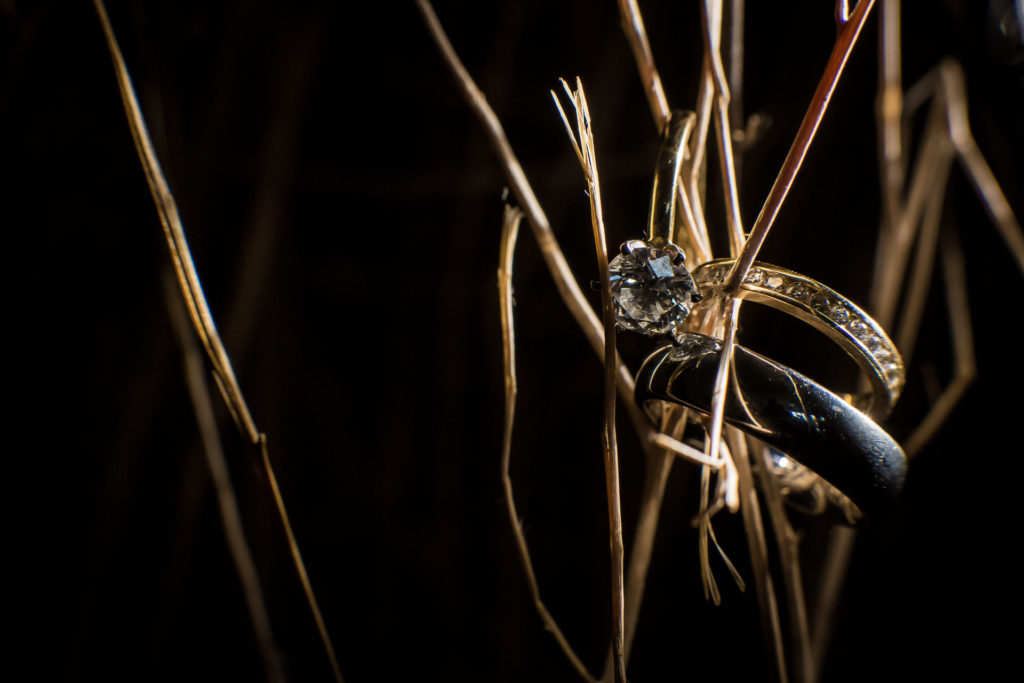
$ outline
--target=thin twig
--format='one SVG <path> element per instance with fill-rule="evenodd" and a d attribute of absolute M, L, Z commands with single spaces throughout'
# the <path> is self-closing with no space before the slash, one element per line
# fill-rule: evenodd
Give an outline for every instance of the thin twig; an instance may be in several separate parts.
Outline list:
<path fill-rule="evenodd" d="M 790 625 L 791 641 L 794 663 L 794 680 L 800 683 L 809 683 L 814 677 L 809 628 L 799 554 L 799 540 L 787 518 L 778 480 L 771 471 L 768 447 L 758 443 L 750 449 L 760 455 L 760 462 L 757 471 L 760 477 L 769 518 L 773 528 L 777 544 L 787 602 L 787 613 Z"/>
<path fill-rule="evenodd" d="M 303 586 L 336 680 L 340 683 L 342 678 L 334 649 L 324 623 L 303 563 L 266 449 L 266 437 L 256 427 L 209 309 L 189 248 L 176 204 L 158 160 L 126 66 L 102 0 L 93 0 L 114 65 L 117 80 L 130 131 L 164 231 L 179 287 L 194 330 L 205 348 L 207 360 L 212 364 L 215 381 L 240 431 L 259 449 L 274 497 L 277 510 L 290 544 L 295 567 Z"/>
<path fill-rule="evenodd" d="M 932 191 L 928 196 L 918 230 L 917 246 L 902 314 L 894 339 L 902 356 L 905 367 L 909 367 L 918 336 L 933 275 L 936 248 L 938 244 L 940 225 L 945 196 L 944 192 Z M 928 176 L 933 188 L 946 188 L 953 159 L 952 147 L 941 131 L 933 140 L 925 139 L 921 145 L 932 144 L 938 148 L 936 152 L 937 160 Z"/>
<path fill-rule="evenodd" d="M 951 140 L 957 152 L 957 157 L 1005 242 L 1008 249 L 1020 268 L 1024 273 L 1024 232 L 971 133 L 967 113 L 967 100 L 962 71 L 959 65 L 951 61 L 946 61 L 939 66 L 939 82 L 947 106 L 946 110 Z"/>
<path fill-rule="evenodd" d="M 875 1 L 873 0 L 860 0 L 848 20 L 843 24 L 824 72 L 791 146 L 740 255 L 737 259 L 726 280 L 724 290 L 730 293 L 736 291 L 755 259 L 786 197 L 827 109 L 829 102 L 855 43 Z"/>
<path fill-rule="evenodd" d="M 563 652 L 583 679 L 592 683 L 596 681 L 576 654 L 543 601 L 523 528 L 516 509 L 510 472 L 511 449 L 517 393 L 512 275 L 515 246 L 523 214 L 521 210 L 506 205 L 503 218 L 498 275 L 499 298 L 500 302 L 505 393 L 505 417 L 501 458 L 502 480 L 507 511 L 519 554 L 536 609 L 547 630 L 551 632 Z"/>
<path fill-rule="evenodd" d="M 102 0 L 92 0 L 99 17 L 113 61 L 119 89 L 133 139 L 164 231 L 175 272 L 190 319 L 222 384 L 232 413 L 239 423 L 239 429 L 255 444 L 258 439 L 258 433 L 209 310 L 189 249 L 175 201 L 164 176 L 154 149 L 128 72 Z"/>
<path fill-rule="evenodd" d="M 561 298 L 581 329 L 596 354 L 603 359 L 604 352 L 604 337 L 603 326 L 581 290 L 554 235 L 549 222 L 507 138 L 498 118 L 458 57 L 428 0 L 415 0 L 430 33 L 457 82 L 471 109 L 481 122 L 491 144 L 494 149 L 514 195 L 522 208 Z M 623 397 L 625 408 L 646 452 L 656 448 L 653 443 L 656 432 L 646 417 L 633 401 L 634 383 L 632 375 L 622 362 L 618 359 L 616 381 L 619 395 Z"/>
<path fill-rule="evenodd" d="M 812 659 L 814 667 L 815 679 L 819 678 L 823 668 L 832 629 L 833 619 L 857 536 L 856 530 L 850 527 L 838 525 L 833 527 L 825 550 L 822 569 L 819 576 L 814 613 L 811 623 L 812 643 Z"/>
<path fill-rule="evenodd" d="M 785 652 L 776 593 L 769 564 L 767 542 L 757 493 L 753 480 L 748 449 L 745 436 L 734 427 L 728 427 L 725 434 L 737 469 L 741 502 L 740 509 L 743 519 L 759 607 L 766 647 L 776 665 L 777 680 L 781 683 L 787 683 L 788 677 Z"/>
<path fill-rule="evenodd" d="M 724 415 L 724 407 L 730 378 L 739 310 L 741 300 L 733 299 L 725 303 L 725 312 L 723 318 L 722 344 L 712 397 L 711 413 L 707 421 L 706 431 L 709 437 L 705 440 L 706 456 L 716 455 L 726 461 L 730 457 L 722 447 L 721 437 Z M 715 604 L 720 604 L 720 595 L 709 563 L 708 540 L 712 513 L 709 509 L 710 469 L 703 466 L 701 473 L 701 496 L 698 516 L 699 528 L 699 551 L 702 568 L 702 580 L 706 598 L 710 597 Z M 735 510 L 739 504 L 737 477 L 733 474 L 731 482 L 725 488 L 730 509 Z M 729 462 L 725 471 L 735 473 L 735 465 Z M 721 484 L 728 481 L 720 479 Z"/>
<path fill-rule="evenodd" d="M 276 683 L 285 680 L 280 654 L 275 641 L 258 574 L 242 525 L 241 516 L 225 456 L 221 446 L 209 388 L 205 376 L 202 357 L 195 339 L 188 328 L 187 317 L 180 299 L 172 291 L 171 276 L 168 272 L 165 281 L 165 299 L 175 335 L 181 348 L 186 384 L 193 407 L 207 463 L 213 483 L 225 538 L 241 585 L 269 681 Z"/>
<path fill-rule="evenodd" d="M 578 140 L 570 135 L 574 147 L 577 151 L 588 187 L 593 233 L 601 283 L 605 349 L 604 347 L 603 443 L 611 554 L 612 594 L 612 646 L 614 665 L 614 682 L 625 683 L 624 640 L 624 551 L 621 512 L 621 499 L 615 417 L 616 395 L 615 377 L 616 373 L 615 320 L 614 306 L 610 288 L 609 265 L 594 141 L 589 110 L 582 82 L 577 78 L 574 92 L 563 79 L 562 84 L 574 105 Z M 556 103 L 564 121 L 566 117 L 556 97 Z"/>
<path fill-rule="evenodd" d="M 331 639 L 317 601 L 292 527 L 268 452 L 265 434 L 259 433 L 259 446 L 264 474 L 267 478 L 285 533 L 290 553 L 304 592 L 330 663 L 334 677 L 340 683 L 342 679 L 340 668 Z"/>
<path fill-rule="evenodd" d="M 740 214 L 735 165 L 732 146 L 732 132 L 729 118 L 730 92 L 722 63 L 721 48 L 722 0 L 706 0 L 702 5 L 701 13 L 704 38 L 705 64 L 710 64 L 715 92 L 714 108 L 715 112 L 716 139 L 725 200 L 731 254 L 735 257 L 743 247 L 744 238 L 742 218 Z"/>
<path fill-rule="evenodd" d="M 641 13 L 635 0 L 618 0 L 623 31 L 630 45 L 644 88 L 643 87 L 660 133 L 670 118 L 670 111 L 660 76 L 656 67 Z"/>
<path fill-rule="evenodd" d="M 963 251 L 954 231 L 944 230 L 942 234 L 941 254 L 949 314 L 950 333 L 953 341 L 954 363 L 954 378 L 934 403 L 926 417 L 906 441 L 904 448 L 909 459 L 915 457 L 946 420 L 976 375 L 977 371 L 964 261 Z"/>
<path fill-rule="evenodd" d="M 623 31 L 632 51 L 658 132 L 662 133 L 669 120 L 671 113 L 655 63 L 640 9 L 635 0 L 619 0 L 620 18 Z M 711 253 L 707 229 L 703 214 L 703 206 L 696 193 L 687 194 L 687 184 L 680 183 L 677 188 L 687 233 L 676 242 L 686 250 L 692 263 L 697 265 L 711 259 Z M 688 155 L 693 156 L 695 147 L 692 137 Z M 703 139 L 698 145 L 703 146 Z"/>

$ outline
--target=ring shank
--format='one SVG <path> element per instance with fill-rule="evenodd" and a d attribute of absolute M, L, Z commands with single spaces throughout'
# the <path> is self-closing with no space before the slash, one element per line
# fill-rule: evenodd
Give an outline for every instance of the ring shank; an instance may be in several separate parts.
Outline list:
<path fill-rule="evenodd" d="M 815 472 L 848 497 L 868 516 L 876 515 L 897 496 L 905 479 L 906 457 L 898 443 L 867 416 L 839 397 L 801 374 L 737 345 L 733 357 L 733 382 L 724 407 L 725 421 L 777 448 Z M 688 354 L 680 347 L 666 345 L 655 350 L 644 362 L 637 376 L 635 397 L 638 403 L 656 399 L 677 403 L 709 415 L 720 354 L 718 349 L 708 346 L 700 353 Z"/>
<path fill-rule="evenodd" d="M 801 320 L 824 334 L 837 344 L 855 361 L 869 381 L 871 391 L 857 401 L 859 407 L 876 419 L 884 417 L 892 410 L 905 382 L 905 369 L 900 354 L 883 329 L 864 311 L 843 296 L 821 283 L 795 272 L 761 262 L 755 262 L 736 294 L 738 298 L 761 303 Z M 694 269 L 692 273 L 695 282 L 703 288 L 706 302 L 714 299 L 714 290 L 720 287 L 733 263 L 733 259 L 719 259 L 707 262 Z"/>

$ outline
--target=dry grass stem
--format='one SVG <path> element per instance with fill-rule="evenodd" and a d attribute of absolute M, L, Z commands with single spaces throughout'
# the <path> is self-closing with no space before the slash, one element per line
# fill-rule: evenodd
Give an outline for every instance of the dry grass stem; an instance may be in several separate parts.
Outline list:
<path fill-rule="evenodd" d="M 917 246 L 902 314 L 894 338 L 905 365 L 909 366 L 920 328 L 932 279 L 945 193 L 932 191 L 927 197 L 918 230 Z M 952 165 L 953 156 L 951 147 L 941 134 L 930 140 L 936 149 L 937 160 L 927 177 L 932 188 L 945 188 Z"/>
<path fill-rule="evenodd" d="M 765 642 L 776 665 L 775 672 L 780 683 L 788 681 L 784 641 L 780 621 L 777 597 L 768 559 L 768 550 L 759 501 L 753 479 L 745 434 L 733 427 L 727 427 L 726 435 L 737 469 L 738 483 L 741 500 L 740 511 L 743 516 L 744 528 L 746 535 Z"/>
<path fill-rule="evenodd" d="M 510 472 L 511 449 L 517 393 L 512 277 L 515 246 L 523 214 L 521 210 L 506 205 L 503 218 L 498 275 L 498 285 L 501 316 L 505 394 L 505 415 L 501 461 L 503 490 L 510 523 L 535 607 L 546 629 L 551 633 L 570 662 L 584 680 L 592 682 L 596 681 L 576 654 L 541 598 L 539 587 L 525 535 L 516 509 Z"/>
<path fill-rule="evenodd" d="M 725 504 L 734 512 L 739 506 L 738 481 L 735 466 L 727 449 L 723 448 L 721 435 L 723 423 L 724 407 L 733 355 L 740 300 L 734 299 L 727 304 L 723 322 L 722 344 L 712 397 L 711 416 L 705 421 L 707 436 L 705 441 L 706 455 L 715 454 L 723 464 L 724 477 L 720 475 L 715 504 L 710 499 L 710 469 L 702 466 L 700 504 L 698 515 L 699 539 L 698 546 L 702 572 L 702 582 L 706 598 L 710 598 L 716 605 L 720 603 L 720 596 L 709 561 L 708 539 L 712 515 Z"/>
<path fill-rule="evenodd" d="M 240 430 L 255 444 L 258 440 L 258 433 L 209 310 L 189 249 L 175 201 L 164 176 L 154 149 L 128 72 L 102 0 L 92 0 L 99 16 L 114 66 L 120 93 L 131 133 L 166 237 L 176 276 L 190 319 L 223 386 L 232 413 L 238 421 Z"/>
<path fill-rule="evenodd" d="M 612 646 L 614 666 L 614 682 L 625 683 L 624 636 L 624 549 L 621 513 L 621 499 L 617 442 L 615 424 L 616 386 L 615 312 L 610 287 L 609 264 L 599 181 L 590 113 L 581 80 L 577 77 L 575 90 L 570 89 L 564 78 L 561 82 L 574 107 L 578 140 L 569 132 L 571 142 L 577 153 L 588 185 L 593 233 L 601 283 L 605 349 L 604 348 L 605 381 L 603 401 L 603 442 L 611 553 L 612 591 Z M 564 122 L 567 117 L 556 97 L 555 102 Z"/>
<path fill-rule="evenodd" d="M 285 680 L 280 654 L 275 641 L 258 574 L 243 528 L 237 500 L 218 432 L 209 386 L 206 381 L 202 358 L 194 337 L 189 332 L 186 314 L 181 301 L 173 292 L 169 273 L 165 279 L 165 298 L 173 329 L 182 351 L 185 378 L 200 434 L 204 453 L 213 483 L 222 525 L 230 554 L 235 565 L 268 679 L 272 683 L 280 683 Z"/>
<path fill-rule="evenodd" d="M 730 93 L 721 57 L 722 0 L 707 0 L 702 6 L 701 14 L 704 36 L 705 66 L 710 66 L 715 95 L 714 105 L 717 148 L 724 192 L 730 249 L 731 254 L 735 257 L 743 247 L 744 239 L 742 218 L 740 214 L 735 165 L 732 146 L 732 132 L 730 122 Z"/>
<path fill-rule="evenodd" d="M 942 234 L 941 255 L 949 315 L 950 332 L 953 344 L 954 362 L 954 378 L 932 405 L 930 411 L 903 445 L 909 459 L 916 456 L 943 424 L 975 377 L 977 372 L 963 252 L 955 232 L 946 229 Z"/>
<path fill-rule="evenodd" d="M 1024 270 L 1024 234 L 970 131 L 962 72 L 958 64 L 947 60 L 903 95 L 900 63 L 899 2 L 886 0 L 880 29 L 881 57 L 878 114 L 883 219 L 871 299 L 876 317 L 883 326 L 892 327 L 911 249 L 916 242 L 916 254 L 896 339 L 905 361 L 909 361 L 917 339 L 932 273 L 944 196 L 952 158 L 957 158 L 1019 266 Z M 940 250 L 944 272 L 954 358 L 954 377 L 904 444 L 908 458 L 914 458 L 942 427 L 977 373 L 962 249 L 954 233 L 943 231 Z M 814 619 L 813 659 L 816 673 L 821 671 L 832 620 L 855 539 L 855 531 L 843 529 L 834 534 L 825 554 Z M 935 97 L 911 177 L 910 188 L 904 201 L 906 158 L 904 143 L 910 115 L 931 96 Z"/>
<path fill-rule="evenodd" d="M 665 434 L 660 433 L 655 436 L 654 443 L 665 450 L 692 462 L 717 470 L 723 468 L 723 460 L 720 458 L 709 457 L 699 450 Z"/>
<path fill-rule="evenodd" d="M 923 143 L 915 162 L 906 202 L 899 205 L 894 224 L 890 227 L 884 224 L 879 237 L 879 247 L 872 292 L 872 307 L 875 318 L 886 330 L 893 327 L 907 268 L 924 215 L 930 204 L 933 212 L 941 206 L 942 193 L 933 191 L 939 181 L 947 176 L 953 155 L 945 130 L 941 105 L 937 100 L 932 106 L 922 139 Z M 919 312 L 910 310 L 909 320 L 919 316 Z M 897 189 L 902 194 L 902 187 Z"/>
<path fill-rule="evenodd" d="M 620 17 L 623 31 L 633 53 L 658 132 L 663 132 L 669 120 L 671 113 L 655 63 L 641 13 L 635 0 L 619 0 Z M 711 259 L 710 242 L 703 213 L 702 201 L 697 191 L 691 192 L 687 185 L 679 183 L 677 190 L 687 235 L 680 235 L 676 242 L 685 250 L 692 263 L 699 264 Z M 696 148 L 703 150 L 703 139 L 696 143 L 691 138 L 687 156 L 692 158 Z"/>
<path fill-rule="evenodd" d="M 815 607 L 811 623 L 810 631 L 813 635 L 812 642 L 812 659 L 816 680 L 820 675 L 824 663 L 832 628 L 833 619 L 857 536 L 856 529 L 838 525 L 833 526 L 825 552 L 816 592 Z"/>
<path fill-rule="evenodd" d="M 735 339 L 738 323 L 741 300 L 733 298 L 724 304 L 725 314 L 722 323 L 722 345 L 712 398 L 710 424 L 708 429 L 709 453 L 726 454 L 721 456 L 726 477 L 722 480 L 726 504 L 732 512 L 739 508 L 738 491 L 734 465 L 727 449 L 720 451 L 725 402 L 729 386 L 729 380 L 732 374 L 732 358 L 735 347 Z"/>
<path fill-rule="evenodd" d="M 777 543 L 783 583 L 786 595 L 794 670 L 794 680 L 800 683 L 809 683 L 814 680 L 814 674 L 810 636 L 799 554 L 799 538 L 787 519 L 782 493 L 777 478 L 772 474 L 769 449 L 762 444 L 751 444 L 749 449 L 761 456 L 757 471 L 760 477 L 766 506 Z"/>
<path fill-rule="evenodd" d="M 958 160 L 973 185 L 1021 271 L 1024 273 L 1024 233 L 1006 198 L 971 133 L 967 113 L 967 101 L 962 70 L 956 62 L 948 61 L 939 66 L 938 79 L 945 104 L 951 142 L 956 150 Z"/>
<path fill-rule="evenodd" d="M 635 0 L 618 0 L 623 31 L 632 51 L 644 87 L 644 91 L 650 105 L 659 133 L 663 130 L 670 116 L 670 111 L 660 76 L 655 65 L 653 55 L 640 10 Z"/>
<path fill-rule="evenodd" d="M 261 453 L 264 467 L 273 492 L 278 513 L 289 541 L 296 570 L 301 580 L 336 680 L 340 682 L 342 678 L 335 653 L 310 584 L 267 453 L 265 436 L 257 429 L 235 376 L 207 303 L 188 245 L 175 201 L 160 166 L 126 66 L 102 0 L 94 0 L 94 6 L 99 17 L 114 65 L 117 80 L 130 131 L 163 227 L 179 288 L 194 330 L 202 343 L 213 369 L 215 380 L 239 429 Z"/>
<path fill-rule="evenodd" d="M 624 644 L 624 661 L 628 664 L 638 621 L 663 501 L 669 474 L 675 459 L 668 449 L 658 448 L 648 452 L 645 461 L 645 473 L 639 513 L 635 530 L 626 579 L 625 593 Z M 688 419 L 688 411 L 678 406 L 664 404 L 656 444 L 663 437 L 677 444 L 682 437 Z M 613 659 L 610 651 L 606 663 L 603 679 L 609 679 Z M 704 458 L 703 453 L 687 446 L 692 451 Z"/>
<path fill-rule="evenodd" d="M 603 326 L 584 295 L 567 263 L 545 213 L 512 149 L 498 118 L 458 57 L 428 0 L 415 0 L 429 31 L 457 82 L 471 109 L 481 122 L 490 142 L 496 153 L 514 195 L 522 208 L 561 298 L 598 356 L 604 358 L 604 335 Z M 617 360 L 616 383 L 619 394 L 625 397 L 624 405 L 645 450 L 653 449 L 655 430 L 633 401 L 634 381 L 632 375 L 621 361 Z"/>
<path fill-rule="evenodd" d="M 265 434 L 259 433 L 259 446 L 263 470 L 269 484 L 286 537 L 291 556 L 309 606 L 330 663 L 335 680 L 341 683 L 342 679 L 340 668 L 331 639 L 317 601 L 295 536 L 273 468 L 270 462 Z"/>
<path fill-rule="evenodd" d="M 788 153 L 741 252 L 727 278 L 725 288 L 728 293 L 736 291 L 756 257 L 786 197 L 827 109 L 829 102 L 855 43 L 873 5 L 874 0 L 859 0 L 852 14 L 839 31 L 833 51 Z"/>

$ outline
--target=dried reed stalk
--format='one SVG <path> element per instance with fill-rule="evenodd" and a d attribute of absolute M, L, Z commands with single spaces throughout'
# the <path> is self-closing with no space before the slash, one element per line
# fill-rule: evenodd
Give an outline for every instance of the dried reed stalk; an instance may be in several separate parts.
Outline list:
<path fill-rule="evenodd" d="M 783 496 L 778 479 L 772 474 L 770 453 L 763 443 L 752 444 L 750 450 L 761 457 L 757 471 L 760 478 L 766 506 L 778 547 L 789 620 L 793 656 L 794 680 L 800 683 L 807 683 L 814 679 L 811 642 L 799 555 L 799 538 L 787 518 Z"/>
<path fill-rule="evenodd" d="M 939 223 L 945 195 L 936 189 L 945 187 L 953 158 L 958 160 L 1020 268 L 1024 271 L 1024 234 L 970 131 L 962 72 L 958 65 L 947 60 L 903 95 L 901 62 L 899 1 L 885 0 L 880 28 L 880 60 L 877 111 L 879 122 L 879 162 L 883 211 L 871 296 L 874 317 L 887 329 L 893 326 L 911 250 L 916 242 L 916 253 L 896 338 L 906 362 L 912 354 L 919 330 L 940 233 Z M 941 252 L 954 357 L 954 376 L 903 446 L 908 458 L 916 456 L 946 420 L 977 373 L 962 251 L 954 232 L 942 231 Z M 814 639 L 813 658 L 816 675 L 821 673 L 832 620 L 856 536 L 854 531 L 844 529 L 832 536 L 824 557 L 813 624 Z M 910 115 L 931 96 L 935 95 L 908 189 L 905 185 L 907 152 L 904 141 Z"/>
<path fill-rule="evenodd" d="M 656 67 L 641 12 L 635 0 L 618 0 L 622 29 L 631 48 L 658 132 L 662 133 L 670 118 L 670 110 L 659 73 Z M 676 188 L 687 232 L 683 235 L 676 233 L 676 226 L 672 226 L 675 239 L 673 241 L 683 247 L 692 263 L 698 264 L 711 259 L 708 233 L 700 199 L 694 183 L 692 188 L 682 183 Z M 695 144 L 692 137 L 687 156 L 692 160 L 696 149 L 703 149 L 703 140 Z M 697 127 L 701 131 L 700 122 Z"/>
<path fill-rule="evenodd" d="M 737 469 L 739 492 L 741 500 L 740 506 L 755 584 L 766 647 L 776 665 L 774 671 L 780 683 L 788 682 L 785 648 L 780 621 L 777 597 L 768 557 L 768 547 L 756 488 L 753 479 L 751 464 L 745 435 L 734 427 L 726 427 L 726 438 L 732 452 Z"/>
<path fill-rule="evenodd" d="M 605 346 L 604 350 L 603 443 L 610 540 L 612 587 L 612 646 L 615 683 L 625 683 L 624 634 L 624 547 L 622 530 L 621 501 L 617 442 L 615 424 L 616 389 L 615 385 L 616 337 L 614 305 L 610 289 L 609 264 L 594 140 L 589 110 L 582 82 L 577 77 L 575 90 L 571 90 L 565 80 L 560 81 L 574 106 L 578 139 L 567 129 L 570 139 L 581 165 L 588 187 L 593 233 L 601 283 L 602 305 Z M 569 123 L 557 97 L 551 92 L 564 124 L 569 130 Z"/>
<path fill-rule="evenodd" d="M 428 0 L 415 0 L 430 33 L 474 114 L 478 117 L 498 158 L 512 191 L 523 211 L 561 298 L 598 356 L 604 357 L 604 333 L 602 324 L 584 295 L 567 263 L 546 215 L 529 182 L 508 140 L 500 121 L 460 60 Z M 624 405 L 645 451 L 655 448 L 654 442 L 656 433 L 646 417 L 633 403 L 634 380 L 628 368 L 617 357 L 616 364 L 616 384 L 619 394 L 625 398 Z"/>
<path fill-rule="evenodd" d="M 215 381 L 239 429 L 260 452 L 263 466 L 272 490 L 277 510 L 286 534 L 295 569 L 302 584 L 335 678 L 339 683 L 343 680 L 332 643 L 317 602 L 286 511 L 266 449 L 266 437 L 256 427 L 211 314 L 192 258 L 176 204 L 160 166 L 126 66 L 102 0 L 93 0 L 113 62 L 120 93 L 135 147 L 144 171 L 165 236 L 180 291 L 194 331 L 199 337 L 212 368 Z"/>
<path fill-rule="evenodd" d="M 245 536 L 240 512 L 218 432 L 210 390 L 206 380 L 202 357 L 194 336 L 190 332 L 182 302 L 172 290 L 171 275 L 165 277 L 165 298 L 173 329 L 182 352 L 185 380 L 196 418 L 207 463 L 213 483 L 225 538 L 239 578 L 268 679 L 272 683 L 283 683 L 285 677 L 280 655 L 274 637 L 270 618 L 265 603 L 257 569 Z"/>
<path fill-rule="evenodd" d="M 747 239 L 744 247 L 727 277 L 724 289 L 728 292 L 735 292 L 753 263 L 786 197 L 826 111 L 832 95 L 852 50 L 874 3 L 874 0 L 859 0 L 848 20 L 840 23 L 840 28 L 833 50 L 808 109 L 801 123 L 788 153 Z"/>
<path fill-rule="evenodd" d="M 505 397 L 505 416 L 501 457 L 502 481 L 507 511 L 520 558 L 535 607 L 543 622 L 546 629 L 550 631 L 567 658 L 583 679 L 592 683 L 596 680 L 579 658 L 542 600 L 539 587 L 525 535 L 516 508 L 510 471 L 511 449 L 517 392 L 512 276 L 514 259 L 514 250 L 523 213 L 520 209 L 506 206 L 503 218 L 498 275 L 498 283 L 501 318 Z"/>

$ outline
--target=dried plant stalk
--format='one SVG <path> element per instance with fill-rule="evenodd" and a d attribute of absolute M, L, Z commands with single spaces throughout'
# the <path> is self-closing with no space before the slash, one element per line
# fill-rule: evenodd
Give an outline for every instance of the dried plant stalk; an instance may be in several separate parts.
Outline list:
<path fill-rule="evenodd" d="M 593 231 L 601 284 L 605 349 L 604 347 L 603 443 L 611 553 L 612 593 L 612 646 L 614 683 L 625 683 L 624 636 L 624 550 L 621 513 L 621 499 L 615 417 L 616 392 L 615 379 L 616 345 L 614 305 L 610 289 L 609 265 L 594 141 L 588 104 L 581 81 L 577 77 L 575 91 L 562 79 L 562 85 L 574 106 L 578 139 L 570 134 L 570 139 L 580 161 L 588 187 Z M 555 101 L 563 120 L 567 123 L 565 113 L 556 96 Z"/>
<path fill-rule="evenodd" d="M 546 215 L 511 147 L 500 121 L 460 60 L 428 0 L 416 0 L 417 6 L 448 67 L 452 72 L 471 109 L 480 121 L 494 149 L 511 188 L 524 213 L 561 298 L 598 356 L 604 357 L 604 335 L 603 326 L 584 295 L 567 263 Z M 627 367 L 617 357 L 616 364 L 616 384 L 619 394 L 625 398 L 624 406 L 646 452 L 655 448 L 654 441 L 656 433 L 646 417 L 633 402 L 634 379 Z"/>
<path fill-rule="evenodd" d="M 169 273 L 165 280 L 165 297 L 174 332 L 182 351 L 185 378 L 200 434 L 204 453 L 214 486 L 218 507 L 227 544 L 239 578 L 268 679 L 272 683 L 282 683 L 285 679 L 279 651 L 275 641 L 258 574 L 243 528 L 237 500 L 218 432 L 210 391 L 205 376 L 202 358 L 194 337 L 189 332 L 186 313 L 180 300 L 172 291 Z"/>
<path fill-rule="evenodd" d="M 725 288 L 726 292 L 735 292 L 753 263 L 786 197 L 826 111 L 832 95 L 854 45 L 875 1 L 873 0 L 859 0 L 853 12 L 841 27 L 828 63 L 788 153 L 740 254 L 726 279 Z"/>
<path fill-rule="evenodd" d="M 767 646 L 776 665 L 775 672 L 780 683 L 788 682 L 785 648 L 780 621 L 777 597 L 769 563 L 767 542 L 757 492 L 754 484 L 745 434 L 733 427 L 727 427 L 726 436 L 737 468 L 739 492 L 741 500 L 740 511 L 743 516 L 744 526 L 759 605 L 759 612 Z"/>
<path fill-rule="evenodd" d="M 943 271 L 945 279 L 949 322 L 955 361 L 954 378 L 933 404 L 929 412 L 904 445 L 908 458 L 916 456 L 950 415 L 953 409 L 977 374 L 965 269 L 963 251 L 955 233 L 943 230 L 941 251 Z"/>
<path fill-rule="evenodd" d="M 210 311 L 192 258 L 176 204 L 160 166 L 126 66 L 102 0 L 93 0 L 113 62 L 120 93 L 133 140 L 164 231 L 179 287 L 194 330 L 204 347 L 207 359 L 212 365 L 215 380 L 239 429 L 261 453 L 262 463 L 273 493 L 277 510 L 286 534 L 296 571 L 302 584 L 335 678 L 339 683 L 343 681 L 332 642 L 324 622 L 286 511 L 266 449 L 266 437 L 257 429 L 237 381 Z"/>
<path fill-rule="evenodd" d="M 766 446 L 759 443 L 752 445 L 750 450 L 761 455 L 758 470 L 767 509 L 777 543 L 784 587 L 786 596 L 791 638 L 794 668 L 794 679 L 801 683 L 806 683 L 814 680 L 811 645 L 802 575 L 799 556 L 799 538 L 787 519 L 783 497 L 778 480 L 771 472 L 771 457 Z"/>
<path fill-rule="evenodd" d="M 653 56 L 641 13 L 635 0 L 619 0 L 620 17 L 623 31 L 633 53 L 644 89 L 659 133 L 663 131 L 670 117 L 670 110 Z M 687 233 L 675 235 L 674 242 L 682 247 L 693 263 L 701 263 L 711 259 L 711 249 L 701 201 L 698 192 L 690 192 L 686 184 L 678 184 L 677 191 Z M 703 141 L 694 144 L 692 137 L 687 156 L 693 158 L 695 149 L 703 149 Z M 674 233 L 677 226 L 672 226 Z"/>
<path fill-rule="evenodd" d="M 506 205 L 503 219 L 498 276 L 498 283 L 501 317 L 505 395 L 505 416 L 502 446 L 502 480 L 507 511 L 519 554 L 535 606 L 547 630 L 551 633 L 570 662 L 584 680 L 591 682 L 596 681 L 576 654 L 541 598 L 539 584 L 537 580 L 525 535 L 516 509 L 510 472 L 511 448 L 517 393 L 512 277 L 515 246 L 523 214 L 521 210 Z"/>

